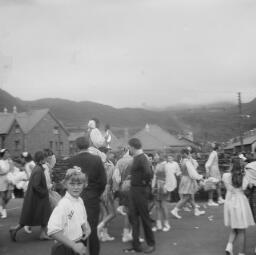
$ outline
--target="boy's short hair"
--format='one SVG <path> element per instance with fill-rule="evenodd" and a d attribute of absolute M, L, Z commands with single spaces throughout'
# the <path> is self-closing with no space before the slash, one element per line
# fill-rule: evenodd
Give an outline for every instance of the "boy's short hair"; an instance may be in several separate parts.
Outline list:
<path fill-rule="evenodd" d="M 66 174 L 63 181 L 64 183 L 64 185 L 67 181 L 71 180 L 73 181 L 82 183 L 87 184 L 87 176 L 82 172 L 80 167 L 74 166 L 74 167 L 67 170 L 66 173 Z"/>
<path fill-rule="evenodd" d="M 89 139 L 89 137 L 87 136 L 81 136 L 83 137 L 78 137 L 76 140 L 76 144 L 78 149 L 80 150 L 84 150 L 88 149 L 90 144 Z"/>
<path fill-rule="evenodd" d="M 131 138 L 128 142 L 129 145 L 134 148 L 137 149 L 137 150 L 142 148 L 142 146 L 141 141 L 137 138 Z"/>

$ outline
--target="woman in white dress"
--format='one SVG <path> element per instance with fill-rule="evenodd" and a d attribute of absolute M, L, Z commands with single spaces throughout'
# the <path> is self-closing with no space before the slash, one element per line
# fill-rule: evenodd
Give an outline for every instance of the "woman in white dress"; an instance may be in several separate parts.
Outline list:
<path fill-rule="evenodd" d="M 232 164 L 231 173 L 225 173 L 222 179 L 225 185 L 227 191 L 224 204 L 224 222 L 225 226 L 230 227 L 231 230 L 226 248 L 226 254 L 233 255 L 233 244 L 236 238 L 238 239 L 239 247 L 239 255 L 244 255 L 245 253 L 246 229 L 250 226 L 255 225 L 254 221 L 250 206 L 248 200 L 243 191 L 243 183 L 245 180 L 242 172 L 242 168 L 240 164 L 240 158 L 236 158 L 232 160 Z"/>
<path fill-rule="evenodd" d="M 217 206 L 224 203 L 224 201 L 221 194 L 221 176 L 219 168 L 218 159 L 218 152 L 217 154 L 218 146 L 215 144 L 213 144 L 212 152 L 211 152 L 207 161 L 205 165 L 206 173 L 206 177 L 212 177 L 218 180 L 220 182 L 216 183 L 216 189 L 218 196 L 218 203 L 215 203 L 213 200 L 214 189 L 210 189 L 208 195 L 209 195 L 208 200 L 208 205 L 211 206 Z"/>

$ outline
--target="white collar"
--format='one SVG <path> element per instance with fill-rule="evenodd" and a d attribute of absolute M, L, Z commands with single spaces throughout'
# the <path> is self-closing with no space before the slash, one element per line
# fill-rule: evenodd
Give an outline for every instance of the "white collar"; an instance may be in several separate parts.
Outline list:
<path fill-rule="evenodd" d="M 71 195 L 70 194 L 67 190 L 66 192 L 65 194 L 65 198 L 66 198 L 72 201 L 77 201 L 75 202 L 79 201 L 79 197 L 77 198 L 76 198 Z"/>

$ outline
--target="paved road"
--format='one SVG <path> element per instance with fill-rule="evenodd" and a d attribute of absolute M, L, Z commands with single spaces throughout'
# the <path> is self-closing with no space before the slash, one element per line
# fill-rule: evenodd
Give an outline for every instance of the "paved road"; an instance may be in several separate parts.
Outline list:
<path fill-rule="evenodd" d="M 206 208 L 207 214 L 203 216 L 197 217 L 193 216 L 192 213 L 182 212 L 183 220 L 170 219 L 172 227 L 171 231 L 166 233 L 160 232 L 156 233 L 157 250 L 152 254 L 159 255 L 182 255 L 186 254 L 195 255 L 218 255 L 225 254 L 224 251 L 225 246 L 228 235 L 228 229 L 223 226 L 223 216 L 222 214 L 223 206 L 215 208 Z M 23 232 L 18 235 L 18 243 L 10 243 L 8 230 L 11 225 L 15 225 L 18 221 L 22 199 L 13 199 L 8 206 L 8 218 L 3 220 L 0 219 L 0 255 L 48 255 L 50 252 L 52 241 L 41 241 L 37 240 L 39 232 L 39 228 L 33 228 L 33 234 L 29 235 Z M 118 216 L 113 222 L 113 224 L 110 230 L 111 235 L 116 237 L 115 241 L 102 244 L 101 255 L 123 255 L 122 249 L 129 245 L 121 243 L 121 235 L 122 217 Z M 256 232 L 256 228 L 251 228 L 248 230 L 247 241 L 247 255 L 253 255 L 253 246 L 256 242 L 255 236 Z M 209 220 L 210 216 L 213 220 Z M 174 206 L 171 204 L 170 208 Z"/>

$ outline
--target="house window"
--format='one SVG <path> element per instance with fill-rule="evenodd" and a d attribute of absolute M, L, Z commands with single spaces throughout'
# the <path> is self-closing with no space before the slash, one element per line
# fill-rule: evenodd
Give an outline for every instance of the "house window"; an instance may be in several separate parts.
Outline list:
<path fill-rule="evenodd" d="M 55 126 L 53 130 L 53 134 L 58 135 L 59 133 L 59 127 L 57 126 Z"/>
<path fill-rule="evenodd" d="M 58 150 L 58 142 L 56 140 L 55 145 L 55 149 Z"/>
<path fill-rule="evenodd" d="M 15 144 L 15 150 L 19 150 L 20 145 L 20 141 L 19 140 L 15 140 L 14 144 L 15 142 L 14 146 Z"/>
<path fill-rule="evenodd" d="M 16 125 L 15 128 L 15 133 L 18 134 L 20 133 L 20 129 L 19 125 Z"/>
<path fill-rule="evenodd" d="M 53 141 L 50 141 L 49 144 L 50 149 L 53 150 Z"/>

